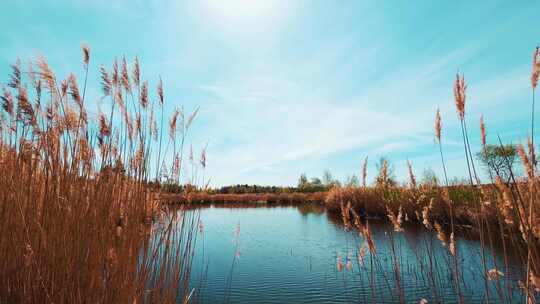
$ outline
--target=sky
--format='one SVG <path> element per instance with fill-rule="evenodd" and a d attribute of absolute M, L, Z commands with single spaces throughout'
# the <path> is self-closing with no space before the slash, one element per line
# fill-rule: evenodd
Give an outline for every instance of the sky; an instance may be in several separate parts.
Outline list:
<path fill-rule="evenodd" d="M 441 177 L 442 167 L 433 134 L 433 122 L 436 109 L 441 109 L 443 128 L 443 147 L 450 177 L 466 177 L 466 166 L 452 90 L 456 72 L 464 73 L 468 88 L 466 117 L 473 151 L 480 150 L 479 119 L 483 113 L 487 126 L 488 142 L 496 143 L 498 133 L 504 142 L 524 142 L 530 132 L 530 76 L 532 52 L 540 40 L 539 1 L 345 1 L 211 0 L 189 1 L 147 0 L 118 1 L 2 0 L 0 12 L 0 82 L 7 82 L 11 64 L 18 58 L 24 61 L 43 54 L 59 75 L 81 70 L 81 42 L 87 43 L 92 48 L 88 99 L 96 108 L 99 98 L 99 63 L 110 67 L 115 57 L 140 58 L 143 78 L 154 86 L 161 75 L 164 85 L 167 111 L 171 113 L 175 106 L 183 106 L 188 112 L 201 107 L 188 141 L 197 152 L 207 144 L 207 175 L 213 186 L 236 184 L 295 185 L 300 174 L 320 177 L 327 168 L 339 179 L 358 173 L 364 157 L 369 156 L 368 177 L 374 180 L 376 160 L 383 156 L 389 159 L 399 180 L 406 181 L 406 160 L 410 161 L 419 177 L 425 168 L 431 168 Z"/>

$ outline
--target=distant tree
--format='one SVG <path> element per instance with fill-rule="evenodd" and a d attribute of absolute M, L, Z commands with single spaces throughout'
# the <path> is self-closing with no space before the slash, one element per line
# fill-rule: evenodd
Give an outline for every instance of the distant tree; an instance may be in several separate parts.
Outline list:
<path fill-rule="evenodd" d="M 297 188 L 285 187 L 272 186 L 250 185 L 231 185 L 229 186 L 224 186 L 218 189 L 211 190 L 215 193 L 230 194 L 260 193 L 286 193 L 294 191 Z"/>
<path fill-rule="evenodd" d="M 393 167 L 385 157 L 381 157 L 376 165 L 377 171 L 378 171 L 378 175 L 376 178 L 376 185 L 385 187 L 390 186 L 395 186 L 396 182 L 394 174 L 394 169 Z"/>
<path fill-rule="evenodd" d="M 302 174 L 299 179 L 297 190 L 297 191 L 307 193 L 309 193 L 321 191 L 325 191 L 327 188 L 322 182 L 320 178 L 315 177 L 308 180 L 308 179 L 305 174 Z"/>
<path fill-rule="evenodd" d="M 359 187 L 360 183 L 358 177 L 354 174 L 352 175 L 347 177 L 346 182 L 346 186 L 355 187 Z"/>
<path fill-rule="evenodd" d="M 326 169 L 323 174 L 323 176 L 322 181 L 325 186 L 331 186 L 333 182 L 334 182 L 333 177 L 330 171 L 331 170 Z"/>
<path fill-rule="evenodd" d="M 449 180 L 449 185 L 452 186 L 456 186 L 469 185 L 469 180 L 467 178 L 463 178 L 453 177 L 453 178 Z"/>
<path fill-rule="evenodd" d="M 476 156 L 481 162 L 486 170 L 487 174 L 492 178 L 499 176 L 505 182 L 509 182 L 511 177 L 512 170 L 517 158 L 516 150 L 514 146 L 509 144 L 500 146 L 501 145 L 491 145 L 487 144 L 484 149 L 476 154 Z"/>
<path fill-rule="evenodd" d="M 309 187 L 309 182 L 306 175 L 305 174 L 301 174 L 298 183 L 298 188 L 301 190 L 305 189 Z"/>
<path fill-rule="evenodd" d="M 323 184 L 321 180 L 317 177 L 314 177 L 310 179 L 310 182 L 311 186 L 318 187 L 323 186 Z"/>
<path fill-rule="evenodd" d="M 428 169 L 424 169 L 422 175 L 421 180 L 421 184 L 430 186 L 434 186 L 438 185 L 438 178 L 436 174 L 432 168 L 426 168 Z"/>
<path fill-rule="evenodd" d="M 332 175 L 330 171 L 327 168 L 324 173 L 323 175 L 322 182 L 325 187 L 329 189 L 330 188 L 334 186 L 339 186 L 340 184 L 339 180 L 335 179 Z"/>

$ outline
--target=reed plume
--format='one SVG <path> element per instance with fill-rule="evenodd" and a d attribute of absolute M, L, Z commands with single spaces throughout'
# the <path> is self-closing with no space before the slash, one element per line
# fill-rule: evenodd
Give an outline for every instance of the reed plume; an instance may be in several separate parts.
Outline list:
<path fill-rule="evenodd" d="M 154 111 L 152 108 L 151 111 L 149 123 L 149 128 L 150 128 L 149 132 L 151 139 L 152 137 L 154 141 L 157 141 L 158 132 L 157 129 L 157 123 L 155 117 Z"/>
<path fill-rule="evenodd" d="M 388 217 L 393 225 L 394 229 L 395 232 L 399 232 L 403 231 L 402 224 L 402 208 L 400 205 L 399 210 L 397 217 L 392 210 L 387 206 L 386 205 L 388 216 Z"/>
<path fill-rule="evenodd" d="M 540 74 L 540 50 L 538 45 L 533 53 L 532 62 L 531 80 L 531 84 L 533 91 L 536 89 L 538 83 L 538 79 Z"/>
<path fill-rule="evenodd" d="M 124 88 L 127 92 L 131 92 L 131 88 L 130 79 L 128 71 L 127 62 L 125 57 L 124 56 L 122 60 L 121 73 L 121 83 Z"/>
<path fill-rule="evenodd" d="M 441 119 L 440 110 L 437 108 L 435 119 L 435 125 L 434 123 L 435 133 L 435 137 L 438 143 L 442 142 L 441 141 L 441 130 L 442 128 L 441 123 Z"/>
<path fill-rule="evenodd" d="M 368 156 L 366 156 L 363 163 L 362 168 L 362 175 L 361 173 L 362 179 L 362 184 L 365 189 L 367 185 L 367 170 L 368 160 Z"/>
<path fill-rule="evenodd" d="M 468 143 L 468 137 L 466 129 L 465 118 L 465 114 L 466 92 L 467 86 L 464 80 L 464 75 L 456 74 L 456 79 L 454 83 L 454 99 L 456 108 L 460 122 L 465 153 L 470 184 L 473 185 L 473 175 L 471 170 L 471 166 L 475 167 L 474 166 L 472 158 L 472 154 Z"/>
<path fill-rule="evenodd" d="M 201 152 L 200 163 L 202 168 L 205 169 L 206 167 L 206 159 L 207 161 L 206 154 L 206 148 L 207 147 L 203 148 Z"/>
<path fill-rule="evenodd" d="M 88 45 L 86 44 L 82 44 L 81 47 L 83 54 L 83 62 L 85 66 L 87 66 L 89 65 L 90 57 L 90 49 Z"/>
<path fill-rule="evenodd" d="M 429 230 L 432 228 L 429 219 L 429 208 L 426 206 L 424 206 L 422 212 L 422 222 L 425 227 Z"/>
<path fill-rule="evenodd" d="M 499 208 L 504 221 L 506 225 L 513 225 L 514 223 L 512 212 L 513 208 L 513 199 L 511 191 L 498 175 L 495 177 L 495 183 L 501 194 L 503 200 L 500 200 L 500 204 Z"/>
<path fill-rule="evenodd" d="M 21 64 L 20 59 L 17 59 L 16 63 L 11 65 L 12 72 L 10 76 L 10 81 L 8 82 L 8 86 L 15 89 L 19 87 L 20 87 L 22 80 Z"/>
<path fill-rule="evenodd" d="M 111 133 L 111 131 L 109 127 L 109 123 L 107 121 L 107 117 L 106 119 L 105 114 L 100 111 L 98 115 L 99 123 L 99 135 L 100 141 L 102 144 L 105 137 L 109 137 Z"/>
<path fill-rule="evenodd" d="M 377 184 L 383 187 L 384 188 L 388 186 L 389 186 L 389 175 L 388 173 L 389 169 L 389 165 L 387 160 L 386 159 L 382 159 L 382 163 L 380 164 L 379 173 L 377 179 Z"/>
<path fill-rule="evenodd" d="M 17 99 L 18 105 L 17 107 L 19 112 L 18 114 L 18 118 L 35 127 L 36 126 L 35 113 L 33 108 L 30 102 L 29 103 L 28 93 L 25 87 L 22 86 L 18 87 L 18 92 Z"/>
<path fill-rule="evenodd" d="M 186 123 L 185 129 L 188 130 L 191 125 L 193 121 L 197 115 L 198 113 L 200 108 L 198 106 L 195 111 L 190 115 Z"/>
<path fill-rule="evenodd" d="M 122 93 L 120 90 L 116 90 L 115 98 L 115 102 L 119 107 L 121 113 L 125 116 L 126 108 Z"/>
<path fill-rule="evenodd" d="M 163 85 L 161 77 L 159 77 L 159 81 L 156 89 L 158 97 L 158 101 L 161 111 L 161 117 L 159 135 L 158 161 L 158 165 L 156 173 L 156 178 L 157 180 L 160 174 L 162 146 L 163 137 L 164 119 L 163 111 L 164 99 Z M 157 132 L 156 135 L 157 137 Z"/>
<path fill-rule="evenodd" d="M 100 67 L 101 83 L 101 87 L 104 97 L 107 96 L 111 95 L 112 87 L 112 82 L 106 69 L 102 64 Z"/>
<path fill-rule="evenodd" d="M 540 73 L 540 53 L 539 46 L 537 46 L 533 54 L 532 67 L 531 77 L 532 93 L 531 116 L 531 142 L 534 147 L 535 118 L 535 91 L 537 86 L 538 80 Z M 536 159 L 534 158 L 534 154 L 530 154 L 531 160 L 533 166 L 536 167 Z"/>
<path fill-rule="evenodd" d="M 83 108 L 82 101 L 79 89 L 76 78 L 74 74 L 70 74 L 68 77 L 68 81 L 69 93 L 72 98 L 78 106 L 80 110 L 81 109 Z"/>
<path fill-rule="evenodd" d="M 161 106 L 164 102 L 164 96 L 163 85 L 161 77 L 160 76 L 157 88 L 158 100 Z"/>
<path fill-rule="evenodd" d="M 465 115 L 466 92 L 467 86 L 464 80 L 464 76 L 462 75 L 457 74 L 456 79 L 454 85 L 454 95 L 456 108 L 459 116 L 460 120 L 463 120 Z"/>
<path fill-rule="evenodd" d="M 178 118 L 180 113 L 178 109 L 175 109 L 170 119 L 169 124 L 169 135 L 171 139 L 174 139 L 175 137 L 176 132 L 177 128 Z"/>
<path fill-rule="evenodd" d="M 50 68 L 45 57 L 41 56 L 37 58 L 37 65 L 39 69 L 39 74 L 42 80 L 45 81 L 50 92 L 56 92 L 56 79 L 54 74 Z"/>
<path fill-rule="evenodd" d="M 416 178 L 414 174 L 411 162 L 408 159 L 407 161 L 407 166 L 409 178 L 410 184 L 411 189 L 416 189 L 417 185 L 416 182 Z"/>
<path fill-rule="evenodd" d="M 119 86 L 120 82 L 120 81 L 118 62 L 116 58 L 113 63 L 111 81 L 112 79 L 112 83 L 115 88 Z"/>
<path fill-rule="evenodd" d="M 532 164 L 522 144 L 517 144 L 516 146 L 516 150 L 520 159 L 529 179 L 532 179 L 534 175 L 534 169 Z"/>
<path fill-rule="evenodd" d="M 144 81 L 141 88 L 140 101 L 140 105 L 145 109 L 147 108 L 148 104 L 148 82 L 146 81 Z"/>
<path fill-rule="evenodd" d="M 483 149 L 485 150 L 486 144 L 486 131 L 483 115 L 480 118 L 480 122 L 481 140 Z"/>
<path fill-rule="evenodd" d="M 69 84 L 68 79 L 63 79 L 60 83 L 60 96 L 63 98 L 65 98 L 67 95 L 69 87 Z"/>
<path fill-rule="evenodd" d="M 134 83 L 136 87 L 139 87 L 140 85 L 140 64 L 138 58 L 139 57 L 135 57 L 133 65 L 132 78 Z"/>
<path fill-rule="evenodd" d="M 15 116 L 14 115 L 14 104 L 13 97 L 10 91 L 3 87 L 3 95 L 1 96 L 2 102 L 2 109 L 11 117 Z"/>
<path fill-rule="evenodd" d="M 448 186 L 448 180 L 446 167 L 443 154 L 442 147 L 441 135 L 442 127 L 442 123 L 441 116 L 439 108 L 437 108 L 435 119 L 434 130 L 435 128 L 435 138 L 438 145 L 443 169 L 444 177 L 445 181 L 445 185 Z"/>

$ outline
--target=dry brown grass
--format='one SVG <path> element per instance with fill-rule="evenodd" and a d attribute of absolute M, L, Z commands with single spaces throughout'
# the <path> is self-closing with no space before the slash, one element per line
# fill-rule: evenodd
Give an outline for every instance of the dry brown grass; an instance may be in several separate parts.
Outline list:
<path fill-rule="evenodd" d="M 153 142 L 151 127 L 146 124 L 154 114 L 153 103 L 149 106 L 146 88 L 141 91 L 138 59 L 134 64 L 133 77 L 129 76 L 126 59 L 122 60 L 121 75 L 118 75 L 118 64 L 114 64 L 112 75 L 102 66 L 101 71 L 103 99 L 110 98 L 110 115 L 99 112 L 97 122 L 92 119 L 85 106 L 86 79 L 91 58 L 89 47 L 83 46 L 83 71 L 85 79 L 82 94 L 73 73 L 64 81 L 59 81 L 45 59 L 40 58 L 23 72 L 19 60 L 14 66 L 8 86 L 3 86 L 2 107 L 0 114 L 0 217 L 0 303 L 140 303 L 144 302 L 169 303 L 188 300 L 188 285 L 196 219 L 182 215 L 165 217 L 156 199 L 157 194 L 147 186 Z M 160 104 L 163 100 L 162 87 L 158 92 Z M 156 226 L 153 220 L 161 217 L 161 225 Z M 121 111 L 115 113 L 116 105 Z"/>
<path fill-rule="evenodd" d="M 162 194 L 161 199 L 171 204 L 190 204 L 193 206 L 204 204 L 229 204 L 242 203 L 251 204 L 255 203 L 264 204 L 302 204 L 309 203 L 318 204 L 324 202 L 326 197 L 327 193 L 323 192 L 307 193 L 264 193 L 242 194 L 212 194 L 201 192 L 191 192 L 193 193 L 181 194 Z"/>
<path fill-rule="evenodd" d="M 534 94 L 539 76 L 538 47 L 533 56 L 533 64 L 531 79 L 533 93 L 531 123 L 531 138 L 527 143 L 527 149 L 520 144 L 516 146 L 526 176 L 520 179 L 510 169 L 511 181 L 506 183 L 497 173 L 489 183 L 482 185 L 477 173 L 471 151 L 466 124 L 466 85 L 463 75 L 457 75 L 454 85 L 455 103 L 461 128 L 470 185 L 448 187 L 441 141 L 441 115 L 437 109 L 435 123 L 435 138 L 439 146 L 445 177 L 446 187 L 416 187 L 416 181 L 409 162 L 409 187 L 397 187 L 380 181 L 374 188 L 333 188 L 326 198 L 326 204 L 332 209 L 340 208 L 346 227 L 350 218 L 347 215 L 351 206 L 368 214 L 381 214 L 383 205 L 395 232 L 403 231 L 399 215 L 404 212 L 406 218 L 414 212 L 417 220 L 430 230 L 434 227 L 437 237 L 443 246 L 448 249 L 457 302 L 463 303 L 463 298 L 460 290 L 463 285 L 460 275 L 464 270 L 461 265 L 458 250 L 459 245 L 455 238 L 455 223 L 468 223 L 476 232 L 480 241 L 482 265 L 484 270 L 485 296 L 486 301 L 517 302 L 536 303 L 539 282 L 540 264 L 540 217 L 538 213 L 540 198 L 537 190 L 540 185 L 540 180 L 537 176 L 537 165 L 534 142 Z M 523 298 L 518 299 L 512 298 L 512 286 L 506 281 L 506 292 L 503 292 L 501 281 L 504 275 L 495 262 L 494 267 L 489 269 L 486 248 L 493 247 L 494 237 L 499 239 L 504 249 L 504 265 L 498 265 L 508 271 L 508 253 L 516 254 L 521 260 L 524 275 L 522 282 Z M 485 148 L 487 140 L 486 128 L 482 115 L 480 122 L 481 145 Z M 378 175 L 378 180 L 384 181 L 387 174 L 387 167 L 383 164 Z M 399 269 L 395 268 L 395 276 L 399 290 Z M 491 281 L 495 281 L 495 295 L 491 290 Z M 431 266 L 426 274 L 430 277 L 434 277 Z M 437 299 L 436 285 L 434 281 L 432 288 Z M 391 248 L 394 248 L 394 240 L 390 233 Z M 422 210 L 421 217 L 417 210 Z"/>

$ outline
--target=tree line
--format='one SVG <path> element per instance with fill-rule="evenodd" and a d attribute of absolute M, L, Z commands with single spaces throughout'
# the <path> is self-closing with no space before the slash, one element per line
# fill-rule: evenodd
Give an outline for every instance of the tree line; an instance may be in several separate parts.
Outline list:
<path fill-rule="evenodd" d="M 336 186 L 357 187 L 361 186 L 360 180 L 356 174 L 349 175 L 343 182 L 333 177 L 332 173 L 327 168 L 321 177 L 313 177 L 309 178 L 305 173 L 301 174 L 299 178 L 296 186 L 272 186 L 241 184 L 224 186 L 219 188 L 205 189 L 209 194 L 239 194 L 272 193 L 276 194 L 283 193 L 310 193 L 327 191 Z M 488 177 L 499 176 L 507 183 L 511 179 L 510 172 L 515 172 L 514 165 L 517 159 L 517 154 L 515 146 L 509 144 L 505 145 L 491 145 L 487 144 L 484 149 L 476 154 L 476 156 L 483 166 Z M 394 167 L 387 158 L 381 157 L 376 164 L 376 169 L 378 173 L 374 181 L 374 185 L 397 186 L 398 182 L 394 173 Z M 181 185 L 164 183 L 162 184 L 153 186 L 160 186 L 170 193 L 197 192 L 202 190 L 197 187 L 189 184 Z M 420 184 L 439 185 L 439 179 L 432 169 L 428 168 L 421 173 Z M 455 177 L 449 184 L 459 184 L 462 182 Z"/>

